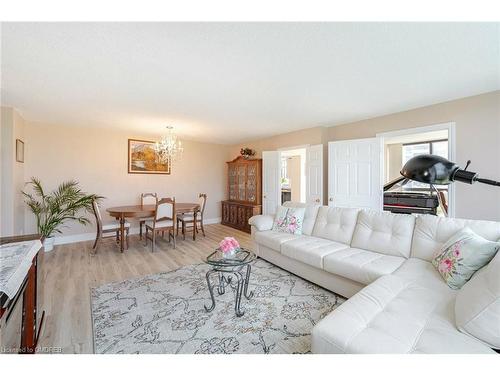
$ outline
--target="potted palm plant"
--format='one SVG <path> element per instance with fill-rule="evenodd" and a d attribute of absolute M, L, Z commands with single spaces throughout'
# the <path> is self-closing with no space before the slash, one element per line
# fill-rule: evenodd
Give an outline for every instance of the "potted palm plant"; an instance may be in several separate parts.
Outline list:
<path fill-rule="evenodd" d="M 92 201 L 104 198 L 95 194 L 88 194 L 81 191 L 76 181 L 70 181 L 64 182 L 56 189 L 49 193 L 45 192 L 40 181 L 33 176 L 30 181 L 26 184 L 31 188 L 32 192 L 21 191 L 25 198 L 25 202 L 36 217 L 36 221 L 38 233 L 42 236 L 45 251 L 50 251 L 53 249 L 54 239 L 53 235 L 56 233 L 62 233 L 60 229 L 63 225 L 69 221 L 76 221 L 85 226 L 91 222 L 86 216 L 87 213 L 91 213 L 93 209 Z"/>

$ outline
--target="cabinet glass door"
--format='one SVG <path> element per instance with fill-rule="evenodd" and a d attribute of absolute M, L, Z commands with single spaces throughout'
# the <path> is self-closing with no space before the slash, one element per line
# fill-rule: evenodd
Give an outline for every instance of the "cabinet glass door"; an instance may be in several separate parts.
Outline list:
<path fill-rule="evenodd" d="M 257 163 L 253 163 L 248 165 L 247 172 L 247 201 L 251 202 L 255 202 L 256 200 L 257 188 Z"/>
<path fill-rule="evenodd" d="M 237 166 L 238 170 L 238 200 L 243 201 L 247 200 L 246 199 L 246 172 L 247 168 L 245 164 L 241 164 Z"/>
<path fill-rule="evenodd" d="M 229 164 L 229 172 L 228 170 L 229 178 L 229 199 L 232 200 L 238 200 L 238 181 L 237 170 L 236 165 L 232 164 Z"/>

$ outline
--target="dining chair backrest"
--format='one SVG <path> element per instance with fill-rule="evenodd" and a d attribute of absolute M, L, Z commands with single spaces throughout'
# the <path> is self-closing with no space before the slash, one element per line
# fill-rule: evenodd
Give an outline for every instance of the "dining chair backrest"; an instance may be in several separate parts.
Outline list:
<path fill-rule="evenodd" d="M 156 209 L 155 220 L 158 221 L 160 220 L 167 219 L 175 221 L 175 198 L 162 198 L 157 202 Z"/>
<path fill-rule="evenodd" d="M 92 203 L 94 215 L 95 215 L 96 223 L 98 232 L 101 232 L 102 230 L 102 219 L 99 207 L 97 200 L 94 199 Z"/>
<path fill-rule="evenodd" d="M 200 212 L 202 217 L 205 209 L 207 197 L 207 194 L 203 193 L 201 193 L 200 192 L 199 197 Z"/>
<path fill-rule="evenodd" d="M 155 193 L 142 193 L 141 196 L 141 205 L 156 205 L 158 201 L 157 194 Z"/>

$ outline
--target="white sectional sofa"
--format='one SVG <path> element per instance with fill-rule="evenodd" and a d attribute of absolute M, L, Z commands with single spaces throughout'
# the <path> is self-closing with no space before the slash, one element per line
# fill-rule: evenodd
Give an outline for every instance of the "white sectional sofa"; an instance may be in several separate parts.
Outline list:
<path fill-rule="evenodd" d="M 273 217 L 261 215 L 250 218 L 257 256 L 349 299 L 317 324 L 312 331 L 312 353 L 495 353 L 490 347 L 498 348 L 500 344 L 500 253 L 459 291 L 449 288 L 430 262 L 436 250 L 457 231 L 466 226 L 488 240 L 500 241 L 500 223 L 495 222 L 440 218 L 428 215 L 418 217 L 348 208 L 336 208 L 325 206 L 308 206 L 287 202 L 289 206 L 306 207 L 302 236 L 272 231 Z M 457 327 L 456 317 L 464 316 L 460 323 L 461 331 Z M 485 297 L 474 297 L 484 294 L 484 284 L 488 292 Z"/>

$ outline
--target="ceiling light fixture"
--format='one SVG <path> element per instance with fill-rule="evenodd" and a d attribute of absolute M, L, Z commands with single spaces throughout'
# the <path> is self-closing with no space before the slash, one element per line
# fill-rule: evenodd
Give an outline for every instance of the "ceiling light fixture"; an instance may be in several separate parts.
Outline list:
<path fill-rule="evenodd" d="M 162 163 L 166 163 L 179 160 L 182 156 L 183 150 L 182 144 L 175 133 L 173 131 L 173 126 L 167 126 L 167 132 L 161 139 L 161 140 L 155 143 L 154 149 L 158 157 Z"/>

